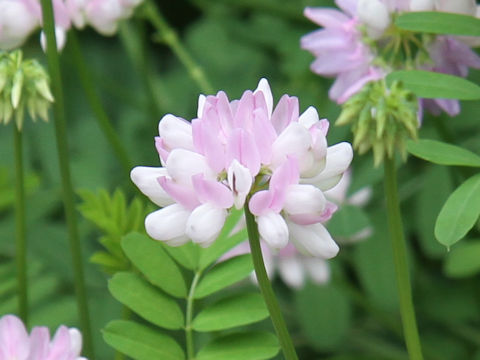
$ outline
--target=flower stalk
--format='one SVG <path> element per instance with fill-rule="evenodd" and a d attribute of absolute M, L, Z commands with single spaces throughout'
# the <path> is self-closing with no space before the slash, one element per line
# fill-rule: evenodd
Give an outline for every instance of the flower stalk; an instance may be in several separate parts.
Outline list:
<path fill-rule="evenodd" d="M 192 325 L 194 306 L 194 298 L 196 287 L 201 276 L 201 272 L 197 271 L 195 274 L 191 284 L 187 299 L 186 314 L 185 332 L 186 342 L 187 360 L 193 360 L 195 357 L 195 351 L 193 335 L 192 330 Z"/>
<path fill-rule="evenodd" d="M 394 158 L 388 156 L 385 160 L 384 169 L 385 194 L 386 200 L 388 221 L 392 243 L 396 276 L 399 298 L 401 315 L 405 340 L 410 359 L 415 360 L 423 360 L 421 345 L 416 320 L 411 291 L 411 286 L 408 269 L 406 245 L 398 196 L 396 168 Z"/>
<path fill-rule="evenodd" d="M 267 275 L 262 255 L 260 244 L 260 238 L 258 228 L 255 219 L 248 206 L 249 201 L 247 200 L 244 207 L 247 228 L 252 258 L 258 283 L 266 304 L 283 352 L 286 360 L 299 360 L 295 350 L 295 349 L 277 300 L 274 293 L 269 279 Z"/>
<path fill-rule="evenodd" d="M 59 60 L 59 56 L 57 50 L 55 34 L 55 27 L 52 2 L 51 0 L 41 0 L 44 29 L 47 40 L 47 52 L 48 67 L 51 79 L 53 93 L 55 100 L 53 108 L 57 148 L 61 177 L 64 205 L 70 243 L 70 247 L 74 276 L 74 282 L 81 328 L 83 333 L 85 354 L 90 360 L 94 360 L 93 346 L 85 282 L 82 258 L 82 252 L 80 244 L 75 211 L 74 195 L 69 166 L 69 158 L 64 105 Z"/>
<path fill-rule="evenodd" d="M 22 137 L 21 130 L 13 123 L 14 138 L 15 176 L 15 209 L 16 243 L 16 255 L 18 294 L 18 308 L 19 314 L 26 326 L 28 322 L 28 296 L 27 271 L 26 236 L 25 213 L 25 196 L 24 181 Z"/>

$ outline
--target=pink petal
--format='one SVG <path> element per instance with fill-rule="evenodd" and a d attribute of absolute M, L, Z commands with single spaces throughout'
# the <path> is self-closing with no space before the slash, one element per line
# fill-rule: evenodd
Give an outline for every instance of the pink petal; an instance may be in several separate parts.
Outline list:
<path fill-rule="evenodd" d="M 330 8 L 317 8 L 307 7 L 304 11 L 304 16 L 319 25 L 325 27 L 341 27 L 344 23 L 349 21 L 350 17 L 338 10 Z"/>
<path fill-rule="evenodd" d="M 266 114 L 264 111 L 257 109 L 254 113 L 253 132 L 256 145 L 259 152 L 261 163 L 267 164 L 271 162 L 272 154 L 272 145 L 277 137 L 276 132 Z"/>
<path fill-rule="evenodd" d="M 167 194 L 178 203 L 188 209 L 192 210 L 201 203 L 198 201 L 196 192 L 192 188 L 182 184 L 177 183 L 171 179 L 167 178 L 166 176 L 158 177 L 158 181 L 160 185 Z"/>
<path fill-rule="evenodd" d="M 299 109 L 298 98 L 294 97 L 291 97 L 287 95 L 283 95 L 273 112 L 271 120 L 272 124 L 276 131 L 278 135 L 293 121 L 297 121 L 299 116 Z"/>
<path fill-rule="evenodd" d="M 20 319 L 13 315 L 4 315 L 0 320 L 0 355 L 3 355 L 7 359 L 11 359 L 26 360 L 29 353 L 29 337 L 24 325 Z"/>
<path fill-rule="evenodd" d="M 193 187 L 195 192 L 198 199 L 201 203 L 211 203 L 220 208 L 227 209 L 232 207 L 234 202 L 234 198 L 232 192 L 223 184 L 219 182 L 210 180 L 205 180 L 203 174 L 197 174 L 192 177 Z"/>
<path fill-rule="evenodd" d="M 260 155 L 254 140 L 253 136 L 242 129 L 235 129 L 228 140 L 226 158 L 229 165 L 234 158 L 250 170 L 252 176 L 256 176 L 259 173 L 261 165 L 260 160 Z"/>
<path fill-rule="evenodd" d="M 30 354 L 28 360 L 42 360 L 47 359 L 48 352 L 50 339 L 49 329 L 46 327 L 35 327 L 32 331 L 30 337 L 30 341 L 31 349 Z"/>
<path fill-rule="evenodd" d="M 236 128 L 250 129 L 253 121 L 254 99 L 253 92 L 249 90 L 244 92 L 237 106 L 236 111 L 233 122 Z"/>
<path fill-rule="evenodd" d="M 249 208 L 252 214 L 259 216 L 265 213 L 269 210 L 272 203 L 274 196 L 274 192 L 267 190 L 263 190 L 255 193 L 251 198 L 249 202 Z"/>

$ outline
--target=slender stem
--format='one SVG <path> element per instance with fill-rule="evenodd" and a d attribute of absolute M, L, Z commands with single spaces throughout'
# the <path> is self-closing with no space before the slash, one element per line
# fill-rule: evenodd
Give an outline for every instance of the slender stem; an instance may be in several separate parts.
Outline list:
<path fill-rule="evenodd" d="M 154 1 L 149 0 L 144 5 L 144 14 L 158 32 L 161 40 L 167 44 L 182 63 L 188 71 L 192 79 L 195 81 L 202 92 L 209 94 L 213 93 L 213 88 L 207 78 L 202 68 L 195 62 L 193 58 L 181 42 L 176 32 L 169 25 L 160 12 Z"/>
<path fill-rule="evenodd" d="M 260 238 L 257 225 L 253 216 L 248 207 L 248 200 L 244 207 L 247 228 L 252 258 L 258 283 L 271 317 L 272 322 L 280 342 L 280 344 L 286 360 L 298 360 L 296 352 L 278 303 L 274 293 L 269 279 L 267 275 L 264 263 L 260 246 Z"/>
<path fill-rule="evenodd" d="M 57 50 L 55 34 L 52 0 L 41 0 L 43 18 L 44 30 L 47 40 L 47 53 L 48 67 L 51 79 L 54 98 L 53 109 L 57 150 L 61 176 L 63 199 L 66 219 L 68 230 L 74 277 L 74 282 L 81 328 L 83 336 L 84 348 L 84 353 L 88 359 L 93 360 L 94 356 L 86 289 L 83 270 L 82 257 L 82 250 L 80 244 L 76 219 L 73 187 L 72 185 L 69 164 L 69 158 L 64 105 L 60 70 L 59 57 Z"/>
<path fill-rule="evenodd" d="M 406 244 L 403 231 L 402 219 L 399 205 L 397 184 L 395 163 L 393 158 L 387 158 L 385 161 L 385 191 L 388 221 L 392 243 L 397 284 L 399 294 L 400 308 L 405 340 L 410 359 L 415 360 L 422 360 L 423 358 L 420 340 L 417 327 L 412 297 L 410 280 L 409 276 L 407 260 Z"/>
<path fill-rule="evenodd" d="M 71 30 L 69 33 L 69 46 L 72 52 L 72 57 L 76 67 L 78 74 L 81 83 L 89 104 L 94 114 L 98 124 L 101 130 L 113 149 L 116 156 L 126 173 L 129 174 L 132 167 L 132 162 L 127 151 L 111 123 L 98 94 L 95 87 L 92 75 L 83 56 L 77 36 L 75 31 Z"/>
<path fill-rule="evenodd" d="M 16 256 L 17 272 L 18 294 L 18 308 L 19 314 L 25 324 L 28 328 L 28 303 L 27 280 L 27 265 L 26 242 L 25 207 L 24 181 L 23 160 L 22 137 L 21 130 L 18 129 L 15 123 L 13 124 L 14 138 L 15 168 L 16 175 L 15 182 L 15 212 L 16 234 Z"/>
<path fill-rule="evenodd" d="M 191 323 L 193 318 L 194 300 L 194 296 L 197 284 L 201 276 L 201 272 L 199 271 L 195 273 L 188 295 L 187 300 L 186 315 L 186 319 L 185 332 L 186 340 L 187 360 L 193 360 L 195 356 L 195 351 L 194 342 Z"/>

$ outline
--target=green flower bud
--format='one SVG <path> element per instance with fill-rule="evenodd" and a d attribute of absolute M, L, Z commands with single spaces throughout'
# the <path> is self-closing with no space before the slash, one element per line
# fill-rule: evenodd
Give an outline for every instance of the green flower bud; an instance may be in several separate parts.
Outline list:
<path fill-rule="evenodd" d="M 349 99 L 343 106 L 342 112 L 337 120 L 336 125 L 352 124 L 353 140 L 353 147 L 361 154 L 365 153 L 372 148 L 375 166 L 379 165 L 385 157 L 394 158 L 395 150 L 399 151 L 404 159 L 406 158 L 406 138 L 416 139 L 419 123 L 417 118 L 418 106 L 416 97 L 399 82 L 394 82 L 389 89 L 383 79 L 366 85 L 360 92 Z"/>
<path fill-rule="evenodd" d="M 54 101 L 52 94 L 49 88 L 49 79 L 47 74 L 43 67 L 36 61 L 30 59 L 24 60 L 21 50 L 17 50 L 12 52 L 0 52 L 0 122 L 6 124 L 14 117 L 17 127 L 21 130 L 26 112 L 35 121 L 38 116 L 47 122 L 50 103 Z"/>

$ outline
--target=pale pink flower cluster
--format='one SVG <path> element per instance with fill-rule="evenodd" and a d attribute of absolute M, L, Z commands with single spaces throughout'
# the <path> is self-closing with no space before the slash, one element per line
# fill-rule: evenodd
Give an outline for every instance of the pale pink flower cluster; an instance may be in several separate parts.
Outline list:
<path fill-rule="evenodd" d="M 113 35 L 117 29 L 118 22 L 132 15 L 134 7 L 139 4 L 142 0 L 53 0 L 57 45 L 59 49 L 64 47 L 66 39 L 66 32 L 73 26 L 80 29 L 90 24 L 94 29 L 104 35 Z M 42 13 L 40 0 L 0 0 L 0 50 L 10 50 L 21 46 L 32 33 L 42 26 Z M 45 38 L 42 32 L 41 37 L 42 45 L 45 49 Z"/>
<path fill-rule="evenodd" d="M 335 2 L 340 9 L 326 8 L 306 8 L 304 12 L 305 16 L 323 28 L 301 37 L 301 47 L 313 53 L 316 59 L 311 66 L 312 71 L 318 74 L 336 79 L 329 92 L 330 98 L 342 104 L 363 87 L 366 83 L 384 78 L 392 69 L 378 59 L 376 48 L 372 43 L 386 41 L 383 37 L 391 24 L 393 14 L 408 11 L 433 11 L 454 12 L 476 16 L 478 10 L 474 0 L 336 0 Z M 432 66 L 427 63 L 417 64 L 419 68 L 466 77 L 469 67 L 480 68 L 480 58 L 461 38 L 449 36 L 439 36 L 429 45 L 427 50 L 434 65 Z M 453 116 L 459 113 L 459 104 L 457 100 L 434 99 L 425 102 L 426 107 L 436 113 L 442 110 Z"/>
<path fill-rule="evenodd" d="M 86 358 L 80 356 L 82 344 L 81 334 L 77 329 L 64 326 L 60 326 L 51 340 L 48 327 L 34 327 L 29 335 L 24 325 L 20 319 L 13 315 L 5 315 L 0 320 L 0 360 L 86 360 Z"/>
<path fill-rule="evenodd" d="M 323 192 L 336 185 L 351 162 L 353 154 L 350 143 L 341 143 L 327 148 L 326 136 L 328 129 L 328 120 L 320 120 L 316 110 L 311 106 L 300 116 L 298 98 L 284 95 L 274 109 L 271 90 L 267 81 L 263 78 L 255 91 L 245 91 L 240 100 L 230 101 L 223 91 L 214 96 L 200 96 L 197 117 L 190 122 L 170 114 L 163 117 L 159 124 L 159 136 L 155 140 L 163 168 L 137 167 L 132 170 L 131 177 L 134 183 L 155 203 L 163 208 L 147 216 L 145 223 L 148 234 L 155 239 L 164 241 L 176 247 L 190 240 L 203 246 L 209 246 L 217 237 L 232 206 L 238 209 L 243 207 L 247 198 L 250 211 L 254 214 L 262 238 L 271 248 L 282 249 L 291 240 L 300 251 L 327 258 L 335 256 L 338 251 L 338 247 L 322 223 L 329 219 L 333 211 Z"/>

